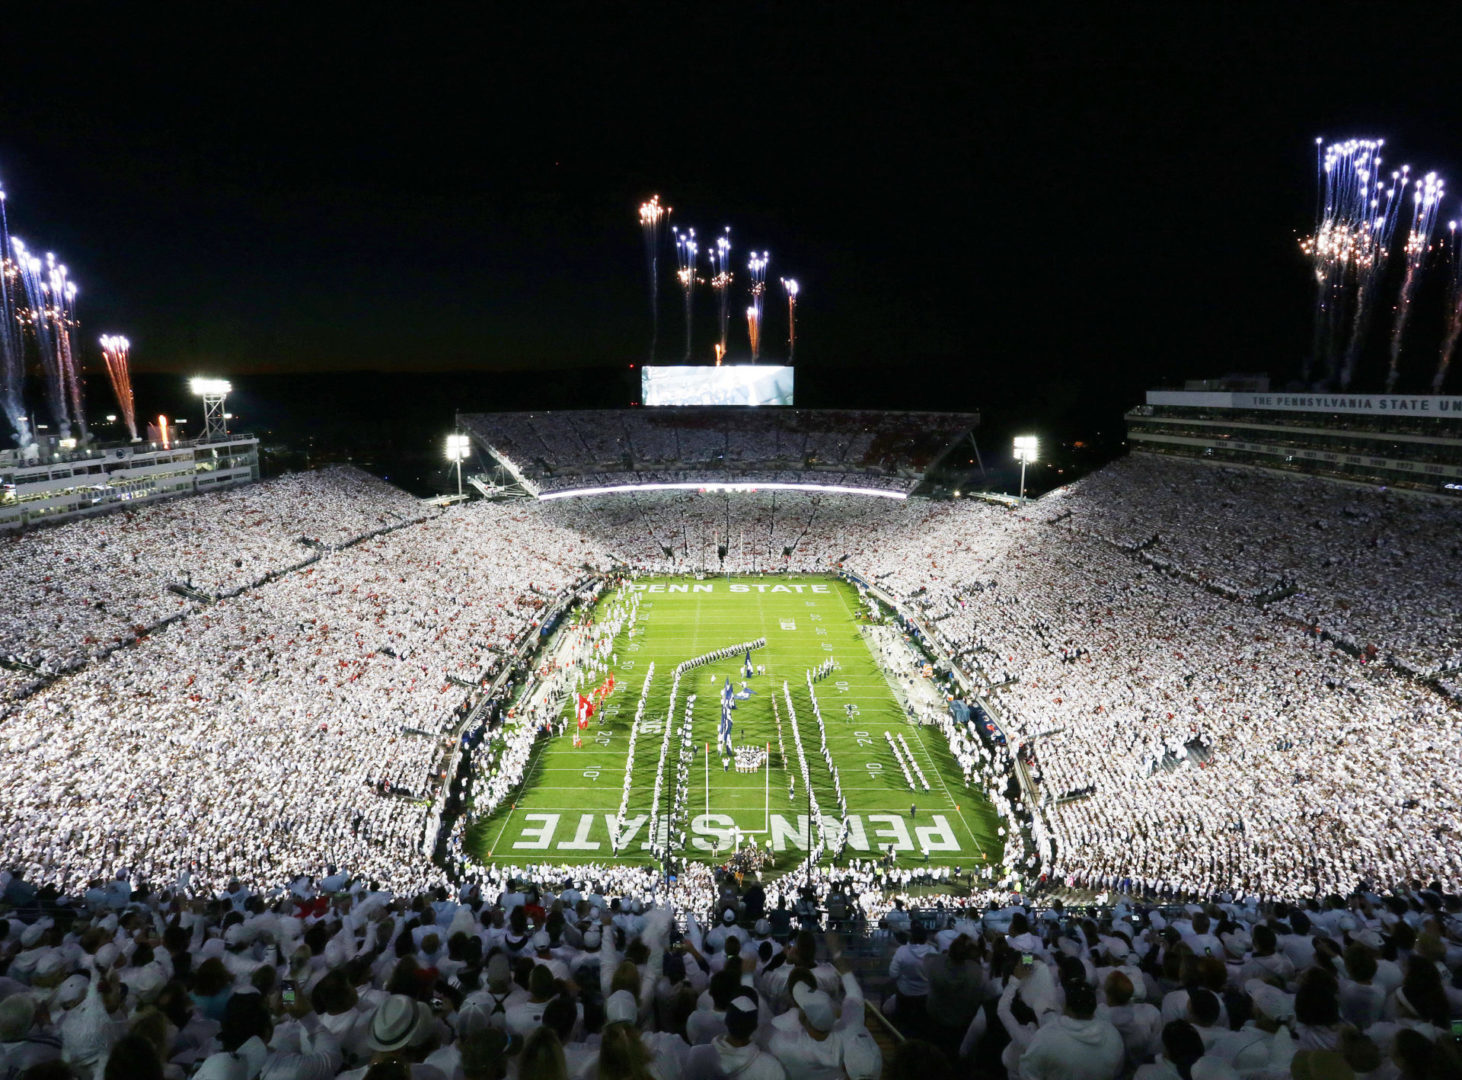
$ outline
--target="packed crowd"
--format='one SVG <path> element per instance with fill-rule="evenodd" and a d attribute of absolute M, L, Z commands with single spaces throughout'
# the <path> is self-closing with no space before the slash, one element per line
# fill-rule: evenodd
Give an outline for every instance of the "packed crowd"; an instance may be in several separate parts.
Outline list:
<path fill-rule="evenodd" d="M 797 873 L 770 876 L 763 883 L 768 909 L 782 906 L 794 911 L 808 890 L 819 898 L 837 890 L 851 897 L 848 918 L 862 928 L 874 925 L 894 908 L 919 903 L 952 907 L 969 902 L 1002 903 L 1012 895 L 1011 890 L 982 880 L 971 869 L 935 864 L 892 865 L 870 859 L 848 859 L 842 866 L 798 864 Z M 668 876 L 660 866 L 627 863 L 616 860 L 568 864 L 538 862 L 520 865 L 497 862 L 481 864 L 464 859 L 458 881 L 475 884 L 488 893 L 505 888 L 511 880 L 556 881 L 575 879 L 596 882 L 608 893 L 658 898 L 669 903 L 682 915 L 693 915 L 704 922 L 718 918 L 714 905 L 718 875 L 755 872 L 766 866 L 767 850 L 749 840 L 744 846 L 727 848 L 715 865 L 689 862 Z"/>
<path fill-rule="evenodd" d="M 689 571 L 748 573 L 784 571 L 820 574 L 859 551 L 885 548 L 898 531 L 921 518 L 917 505 L 865 496 L 742 492 L 706 495 L 694 493 L 604 495 L 588 504 L 577 498 L 543 502 L 539 510 L 547 518 L 593 538 L 595 548 L 650 573 L 683 573 Z M 593 505 L 593 515 L 584 513 L 587 505 Z"/>
<path fill-rule="evenodd" d="M 935 717 L 971 782 L 1000 804 L 1009 755 L 1018 750 L 1039 780 L 1038 864 L 1053 880 L 1099 889 L 1130 881 L 1138 887 L 1208 896 L 1227 888 L 1277 898 L 1418 876 L 1462 881 L 1457 708 L 1432 687 L 1367 655 L 1348 653 L 1275 609 L 1310 593 L 1259 605 L 1203 587 L 1205 563 L 1184 562 L 1180 574 L 1143 557 L 1204 544 L 1173 539 L 1138 550 L 1137 534 L 1082 522 L 1103 475 L 1020 514 L 982 504 L 741 493 L 734 496 L 646 495 L 593 501 L 475 504 L 373 536 L 421 511 L 349 471 L 290 480 L 262 519 L 239 501 L 223 514 L 215 501 L 264 498 L 265 484 L 7 539 L 4 571 L 25 609 L 7 623 L 16 651 L 76 670 L 24 686 L 0 724 L 0 847 L 9 862 L 63 888 L 124 867 L 152 882 L 186 871 L 208 888 L 238 877 L 251 883 L 344 861 L 398 889 L 425 887 L 440 876 L 425 856 L 430 804 L 463 707 L 557 602 L 612 559 L 646 569 L 843 567 L 892 597 L 969 673 L 1008 735 L 1008 748 L 982 742 L 944 716 Z M 1432 558 L 1384 565 L 1399 583 L 1371 598 L 1432 595 L 1431 606 L 1397 600 L 1374 640 L 1410 625 L 1415 649 L 1451 636 L 1450 587 Z M 1345 531 L 1355 506 L 1387 544 L 1415 548 L 1442 512 L 1307 494 L 1312 548 Z M 1381 572 L 1345 540 L 1329 556 L 1291 545 L 1303 564 L 1281 568 L 1307 589 L 1306 576 L 1331 558 L 1335 608 L 1361 619 L 1369 601 L 1351 595 L 1360 574 Z M 519 723 L 498 735 L 490 797 L 505 800 L 521 779 L 535 730 Z M 214 603 L 169 593 L 178 571 L 149 569 L 152 539 Z M 1246 503 L 1227 519 L 1226 545 L 1253 522 Z M 1036 870 L 1009 829 L 1009 864 Z M 138 631 L 119 649 L 116 605 Z"/>
<path fill-rule="evenodd" d="M 1253 598 L 1286 591 L 1274 608 L 1359 648 L 1373 647 L 1425 675 L 1462 670 L 1462 577 L 1456 572 L 1462 549 L 1462 508 L 1398 493 L 1345 487 L 1318 480 L 1233 469 L 1150 455 L 1134 455 L 1080 481 L 1048 505 L 1069 517 L 1062 524 L 1130 548 L 1149 543 L 1147 557 Z"/>
<path fill-rule="evenodd" d="M 344 858 L 400 888 L 417 887 L 438 876 L 421 852 L 430 796 L 465 701 L 578 575 L 579 540 L 511 504 L 478 504 L 361 543 L 232 598 L 210 604 L 22 700 L 0 726 L 0 829 L 7 858 L 40 880 L 67 887 L 122 866 L 156 882 L 187 868 L 202 883 L 213 887 L 235 876 L 256 882 Z"/>
<path fill-rule="evenodd" d="M 1419 1080 L 1462 1075 L 1462 1043 L 1451 1032 L 1462 1011 L 1462 901 L 1433 887 L 1414 886 L 1397 894 L 1354 893 L 1286 905 L 1234 901 L 1228 895 L 1206 906 L 1146 910 L 1124 901 L 1086 918 L 1006 907 L 972 918 L 938 918 L 926 932 L 915 921 L 888 966 L 897 992 L 887 1008 L 902 1028 L 979 1074 L 1034 1080 L 1057 1077 L 1078 1080 L 1202 1080 L 1366 1077 Z"/>
<path fill-rule="evenodd" d="M 23 879 L 0 878 L 0 1075 L 98 1080 L 379 1077 L 409 1075 L 421 1080 L 502 1077 L 542 1080 L 725 1075 L 727 1066 L 747 1078 L 820 1075 L 829 1067 L 860 1078 L 880 1076 L 882 1054 L 866 1026 L 862 993 L 836 938 L 795 935 L 787 907 L 763 911 L 757 889 L 706 886 L 718 916 L 709 926 L 662 903 L 574 880 L 401 894 L 335 872 L 261 893 L 233 881 L 220 890 L 134 890 L 126 879 L 94 880 L 72 903 L 42 896 Z"/>
<path fill-rule="evenodd" d="M 210 493 L 205 497 L 170 500 L 55 527 L 0 536 L 0 590 L 8 599 L 0 618 L 0 654 L 25 666 L 0 673 L 0 707 L 56 672 L 70 670 L 173 618 L 196 610 L 201 601 L 168 590 L 170 585 L 182 585 L 206 594 L 230 594 L 317 556 L 318 550 L 303 541 L 335 547 L 376 531 L 436 513 L 396 488 L 355 468 L 333 468 Z"/>
<path fill-rule="evenodd" d="M 1354 657 L 1253 605 L 1240 604 L 1160 571 L 1101 541 L 1064 529 L 1012 518 L 968 544 L 969 579 L 915 598 L 941 641 L 989 680 L 989 700 L 999 710 L 1007 738 L 1037 758 L 1050 828 L 1045 864 L 1071 882 L 1098 885 L 1129 877 L 1147 887 L 1207 896 L 1229 887 L 1272 897 L 1353 887 L 1357 881 L 1394 882 L 1421 871 L 1454 882 L 1462 873 L 1457 777 L 1446 764 L 1462 751 L 1462 731 L 1452 702 L 1405 675 Z M 1201 764 L 1188 752 L 1201 746 Z"/>
<path fill-rule="evenodd" d="M 633 482 L 682 482 L 728 478 L 766 482 L 842 484 L 910 491 L 930 464 L 977 421 L 971 415 L 939 413 L 904 414 L 834 410 L 761 410 L 731 415 L 724 410 L 689 407 L 647 410 L 569 411 L 464 415 L 460 420 L 473 435 L 542 491 Z"/>
<path fill-rule="evenodd" d="M 135 887 L 126 877 L 93 880 L 74 896 L 58 896 L 0 872 L 0 1075 L 9 1080 L 333 1080 L 818 1080 L 973 1076 L 1022 1080 L 1448 1080 L 1462 1074 L 1462 1042 L 1451 1033 L 1462 1015 L 1462 898 L 1418 883 L 1392 893 L 1333 895 L 1287 904 L 1219 897 L 1209 904 L 1152 908 L 1123 898 L 1086 912 L 1036 911 L 1007 896 L 893 905 L 870 920 L 856 877 L 785 893 L 747 873 L 699 877 L 676 897 L 648 892 L 633 869 L 580 867 L 573 876 L 516 873 L 417 893 L 397 893 L 336 870 L 261 891 L 231 880 L 221 889 Z M 891 1024 L 897 1041 L 874 1035 Z"/>

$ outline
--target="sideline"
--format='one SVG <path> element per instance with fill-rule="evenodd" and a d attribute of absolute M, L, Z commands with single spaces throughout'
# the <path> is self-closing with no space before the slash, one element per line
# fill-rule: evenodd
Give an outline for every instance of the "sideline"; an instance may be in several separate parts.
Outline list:
<path fill-rule="evenodd" d="M 987 852 L 961 810 L 960 804 L 956 802 L 943 778 L 938 765 L 924 741 L 921 724 L 908 725 L 906 719 L 905 724 L 914 728 L 921 748 L 932 771 L 934 771 L 950 807 L 954 810 L 964 827 L 974 849 L 984 858 L 986 865 L 990 866 L 997 865 Z M 888 672 L 873 653 L 866 636 L 860 633 L 860 642 L 874 661 L 874 665 L 888 681 Z M 851 621 L 855 626 L 859 626 L 855 615 L 847 602 L 844 591 L 840 589 L 837 593 Z M 889 690 L 897 703 L 899 699 L 890 683 Z"/>

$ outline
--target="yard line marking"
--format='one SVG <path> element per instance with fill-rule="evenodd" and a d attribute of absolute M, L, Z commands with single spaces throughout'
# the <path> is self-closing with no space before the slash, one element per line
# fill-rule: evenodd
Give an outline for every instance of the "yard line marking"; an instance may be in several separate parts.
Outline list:
<path fill-rule="evenodd" d="M 826 658 L 820 647 L 825 640 L 851 652 L 837 672 L 844 692 L 822 682 L 815 688 L 828 716 L 827 744 L 836 768 L 852 777 L 871 752 L 876 759 L 887 750 L 854 743 L 853 730 L 908 722 L 890 671 L 884 669 L 851 608 L 848 583 L 826 578 L 848 622 L 840 627 L 834 614 L 825 638 L 814 638 L 808 625 L 796 631 L 779 630 L 782 615 L 822 606 L 801 596 L 774 595 L 761 590 L 741 598 L 734 613 L 722 597 L 687 594 L 687 603 L 678 603 L 670 593 L 642 603 L 646 624 L 636 627 L 637 664 L 675 662 L 723 643 L 729 627 L 739 628 L 732 636 L 767 636 L 777 657 L 753 684 L 759 695 L 738 731 L 754 742 L 774 733 L 771 718 L 759 715 L 767 692 Z M 571 754 L 557 737 L 534 747 L 533 757 L 517 795 L 523 806 L 498 807 L 502 817 L 492 849 L 502 843 L 516 809 L 595 814 L 594 836 L 603 834 L 597 814 L 614 812 L 623 778 L 623 755 L 611 745 L 586 744 L 584 754 Z M 925 765 L 937 772 L 941 788 L 927 793 L 905 791 L 887 771 L 867 784 L 852 783 L 843 788 L 851 814 L 903 813 L 907 795 L 934 794 L 955 809 L 953 790 L 943 775 L 934 749 L 921 728 L 915 733 Z M 728 813 L 739 826 L 762 814 L 763 776 L 737 774 L 714 777 L 712 812 Z M 739 680 L 739 657 L 728 657 L 687 675 L 692 683 L 681 687 L 699 693 L 693 724 L 698 743 L 715 723 L 715 695 L 702 691 L 697 675 L 719 681 L 729 674 Z M 993 858 L 994 822 L 979 791 L 972 791 L 972 815 L 991 826 L 978 834 L 959 808 L 962 856 Z M 655 770 L 644 763 L 658 756 L 658 737 L 637 746 L 631 809 L 643 813 L 648 807 L 648 791 L 640 790 Z M 630 731 L 628 712 L 634 703 L 625 698 L 624 714 L 596 729 L 620 739 Z M 830 775 L 816 769 L 812 786 L 826 806 L 833 806 Z M 533 796 L 558 793 L 576 801 L 572 807 L 537 806 Z M 773 800 L 774 813 L 805 812 L 802 790 L 790 807 Z M 580 779 L 567 773 L 609 770 L 591 785 L 565 782 Z M 861 707 L 861 716 L 837 721 L 838 704 Z M 651 708 L 663 712 L 667 694 L 651 695 Z M 563 854 L 564 862 L 597 861 L 603 854 L 572 857 Z M 648 860 L 624 852 L 621 857 L 627 864 L 642 864 Z M 628 647 L 623 633 L 615 641 L 616 650 Z M 614 665 L 616 680 L 622 679 L 623 665 Z M 565 700 L 565 716 L 571 707 L 572 695 Z M 797 678 L 799 698 L 806 689 Z M 779 768 L 779 783 L 787 777 Z"/>
<path fill-rule="evenodd" d="M 981 850 L 976 840 L 973 831 L 965 819 L 959 803 L 955 802 L 936 763 L 924 743 L 922 725 L 912 725 L 915 729 L 916 739 L 924 753 L 930 767 L 935 774 L 949 804 L 959 817 L 976 849 Z M 848 614 L 850 621 L 856 625 L 856 620 L 842 590 L 836 590 L 838 596 Z M 859 633 L 860 642 L 872 658 L 872 652 L 865 636 Z M 874 663 L 878 670 L 883 671 L 875 658 Z M 888 673 L 884 670 L 885 681 Z M 888 692 L 892 695 L 891 685 Z"/>
<path fill-rule="evenodd" d="M 532 775 L 534 767 L 542 755 L 540 751 L 530 763 L 530 765 L 518 787 L 518 795 L 514 796 L 514 801 L 510 803 L 509 810 L 495 839 L 489 848 L 489 852 L 496 851 L 498 843 L 501 839 L 516 808 L 516 801 L 522 794 L 528 790 L 528 782 Z"/>

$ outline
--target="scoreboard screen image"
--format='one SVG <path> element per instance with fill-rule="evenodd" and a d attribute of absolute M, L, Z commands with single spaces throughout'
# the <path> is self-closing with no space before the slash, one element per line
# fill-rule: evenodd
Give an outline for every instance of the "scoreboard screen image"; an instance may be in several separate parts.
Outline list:
<path fill-rule="evenodd" d="M 793 368 L 789 366 L 741 364 L 717 366 L 646 366 L 642 368 L 642 399 L 645 406 L 675 406 L 770 405 L 791 406 L 793 402 Z"/>

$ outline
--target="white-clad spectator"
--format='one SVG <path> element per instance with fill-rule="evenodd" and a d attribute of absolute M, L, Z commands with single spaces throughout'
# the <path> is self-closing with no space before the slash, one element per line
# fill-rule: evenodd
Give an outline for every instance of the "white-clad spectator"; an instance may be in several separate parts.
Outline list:
<path fill-rule="evenodd" d="M 511 1035 L 524 1039 L 543 1024 L 543 1013 L 558 993 L 553 973 L 546 966 L 534 965 L 528 981 L 528 997 L 508 1006 L 506 1012 L 506 1028 Z"/>
<path fill-rule="evenodd" d="M 924 960 L 937 950 L 927 939 L 927 933 L 922 925 L 914 925 L 910 931 L 908 943 L 901 945 L 894 954 L 889 967 L 889 974 L 895 981 L 898 996 L 897 1007 L 899 1015 L 914 1024 L 918 1024 L 924 1015 L 930 984 Z"/>
<path fill-rule="evenodd" d="M 756 998 L 740 994 L 730 1002 L 726 1011 L 726 1031 L 705 1044 L 693 1047 L 687 1056 L 684 1073 L 685 1080 L 719 1080 L 723 1077 L 739 1080 L 786 1080 L 786 1070 L 774 1055 L 758 1046 L 755 1040 L 759 1027 L 759 1006 Z"/>
<path fill-rule="evenodd" d="M 423 1062 L 426 1057 L 435 1048 L 438 1041 L 437 1025 L 429 1006 L 404 995 L 390 995 L 374 1011 L 370 1025 L 367 1044 L 372 1056 L 366 1065 L 340 1074 L 340 1080 L 362 1080 L 373 1065 L 380 1062 L 395 1061 L 407 1064 L 412 1080 L 450 1080 L 438 1069 Z"/>
<path fill-rule="evenodd" d="M 1026 1047 L 1020 1058 L 1020 1075 L 1023 1080 L 1116 1080 L 1124 1065 L 1126 1050 L 1122 1037 L 1110 1021 L 1096 1016 L 1097 1002 L 1095 991 L 1083 982 L 1067 986 L 1064 1012 L 1037 1032 Z"/>
<path fill-rule="evenodd" d="M 46 1027 L 37 1024 L 37 1010 L 33 997 L 24 993 L 14 993 L 0 1001 L 0 1070 L 5 1075 L 19 1076 L 32 1066 L 62 1059 L 61 1039 Z"/>
<path fill-rule="evenodd" d="M 1117 969 L 1110 972 L 1103 983 L 1105 1003 L 1098 1006 L 1098 1016 L 1104 1016 L 1119 1032 L 1126 1052 L 1127 1065 L 1130 1069 L 1146 1062 L 1159 1052 L 1162 1026 L 1162 1018 L 1159 1008 L 1147 1002 L 1136 998 L 1136 984 L 1126 971 Z"/>
<path fill-rule="evenodd" d="M 841 1014 L 827 992 L 798 985 L 794 992 L 799 1023 L 791 1029 L 778 1026 L 769 1043 L 768 1050 L 781 1064 L 789 1080 L 823 1080 L 851 1073 L 848 1057 L 853 1056 L 860 1071 L 866 1066 L 862 1059 L 866 1054 L 868 1042 L 861 1018 L 862 1000 L 857 1001 L 855 1010 L 845 1001 Z"/>

